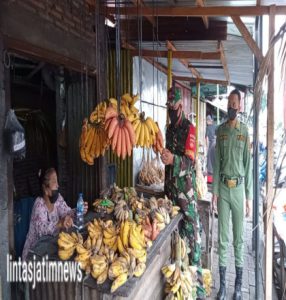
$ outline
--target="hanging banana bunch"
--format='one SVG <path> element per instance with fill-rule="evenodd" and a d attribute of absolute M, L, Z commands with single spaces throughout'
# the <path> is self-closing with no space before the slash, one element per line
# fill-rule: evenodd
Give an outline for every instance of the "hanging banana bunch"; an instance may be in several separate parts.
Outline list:
<path fill-rule="evenodd" d="M 107 133 L 108 139 L 111 139 L 111 144 L 112 150 L 116 153 L 118 157 L 125 159 L 127 155 L 131 157 L 133 147 L 135 144 L 135 133 L 131 123 L 125 116 L 123 113 L 119 113 L 111 106 L 109 106 L 106 111 L 105 120 L 105 129 Z"/>
<path fill-rule="evenodd" d="M 156 124 L 158 128 L 158 132 L 156 134 L 154 143 L 152 147 L 154 152 L 156 153 L 160 153 L 161 154 L 164 147 L 164 142 L 162 133 L 159 127 L 157 121 Z"/>
<path fill-rule="evenodd" d="M 136 146 L 144 147 L 149 148 L 154 144 L 156 135 L 158 133 L 159 129 L 155 122 L 154 122 L 152 118 L 148 117 L 145 120 L 145 114 L 144 112 L 139 115 L 139 117 L 132 122 L 135 132 L 135 140 Z"/>
<path fill-rule="evenodd" d="M 80 139 L 80 151 L 81 159 L 85 162 L 90 165 L 94 165 L 94 159 L 98 158 L 100 155 L 104 155 L 106 150 L 109 145 L 109 141 L 102 121 L 93 123 L 89 125 L 87 119 L 84 119 L 82 127 L 82 131 Z"/>

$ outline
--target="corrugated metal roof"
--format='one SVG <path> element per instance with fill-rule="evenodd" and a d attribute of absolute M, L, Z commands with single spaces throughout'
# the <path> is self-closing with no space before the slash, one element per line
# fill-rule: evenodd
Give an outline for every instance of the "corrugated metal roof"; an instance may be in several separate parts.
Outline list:
<path fill-rule="evenodd" d="M 245 41 L 240 35 L 231 35 L 229 34 L 226 41 L 222 41 L 228 68 L 231 83 L 248 86 L 252 86 L 253 82 L 253 55 Z M 188 60 L 192 65 L 214 66 L 215 69 L 197 68 L 203 78 L 209 79 L 226 80 L 223 68 L 218 70 L 217 66 L 221 66 L 221 60 L 202 60 Z M 188 50 L 189 51 L 193 51 L 212 52 L 217 51 L 217 41 L 177 41 L 173 43 L 178 51 Z M 186 68 L 178 59 L 173 59 L 173 63 L 172 70 L 174 75 L 178 76 L 193 77 L 191 71 Z M 167 50 L 166 43 L 162 41 L 159 43 L 146 42 L 142 42 L 142 49 L 154 50 L 164 51 L 162 50 Z M 167 68 L 167 58 L 158 58 L 158 62 Z"/>
<path fill-rule="evenodd" d="M 233 24 L 231 17 L 216 17 L 211 19 L 227 21 L 227 39 L 222 42 L 231 83 L 247 86 L 253 86 L 253 81 L 254 58 L 252 52 L 241 35 L 235 24 Z M 199 66 L 197 69 L 204 79 L 209 79 L 226 80 L 224 69 L 217 67 L 222 65 L 221 60 L 186 60 L 194 66 Z M 217 51 L 218 41 L 171 41 L 178 51 L 193 51 L 212 52 Z M 154 6 L 163 7 L 168 7 L 172 6 L 181 7 L 185 6 L 187 7 L 196 6 L 196 0 L 160 0 L 156 1 L 152 0 L 144 0 L 144 4 L 150 7 Z M 224 0 L 205 0 L 205 6 L 226 6 L 230 7 L 241 6 L 256 6 L 257 0 L 236 0 L 230 1 Z M 172 70 L 173 74 L 178 76 L 193 77 L 191 70 L 187 69 L 181 61 L 177 59 L 173 59 L 173 65 Z M 167 50 L 166 41 L 160 41 L 159 43 L 155 42 L 142 42 L 142 49 L 155 50 L 163 51 Z M 240 17 L 252 35 L 254 31 L 255 17 Z M 262 0 L 260 5 L 268 5 L 272 4 L 281 5 L 286 5 L 286 0 Z M 160 58 L 159 62 L 167 68 L 167 58 Z M 201 67 L 203 66 L 214 66 L 213 69 Z M 130 2 L 128 5 L 125 1 L 125 5 L 135 6 Z"/>

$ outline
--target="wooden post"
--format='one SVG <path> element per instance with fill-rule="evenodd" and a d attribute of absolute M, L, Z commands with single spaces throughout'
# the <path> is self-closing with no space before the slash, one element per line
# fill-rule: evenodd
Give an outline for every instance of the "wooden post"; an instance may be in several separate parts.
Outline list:
<path fill-rule="evenodd" d="M 172 86 L 172 50 L 169 49 L 168 52 L 168 63 L 167 80 L 167 90 L 169 90 Z M 169 124 L 169 115 L 167 110 L 166 123 L 168 127 Z"/>
<path fill-rule="evenodd" d="M 217 108 L 217 125 L 219 125 L 220 119 L 219 121 L 220 117 L 220 111 L 218 106 Z M 217 99 L 219 96 L 219 84 L 217 84 Z"/>
<path fill-rule="evenodd" d="M 266 240 L 265 263 L 265 299 L 272 299 L 273 266 L 273 219 L 272 212 L 273 188 L 273 177 L 274 173 L 273 168 L 273 155 L 274 151 L 273 147 L 274 125 L 274 54 L 272 54 L 270 60 L 270 67 L 268 79 L 267 111 L 268 115 L 267 124 L 267 198 L 266 231 Z M 269 44 L 275 32 L 275 6 L 271 6 L 270 10 L 269 21 Z"/>
<path fill-rule="evenodd" d="M 196 151 L 198 154 L 199 148 L 199 118 L 199 112 L 200 96 L 200 82 L 198 79 L 197 84 L 197 95 L 196 112 Z"/>

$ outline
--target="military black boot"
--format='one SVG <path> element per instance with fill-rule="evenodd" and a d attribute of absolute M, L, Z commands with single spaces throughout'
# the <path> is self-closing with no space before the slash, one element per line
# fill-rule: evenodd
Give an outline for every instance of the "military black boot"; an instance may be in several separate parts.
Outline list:
<path fill-rule="evenodd" d="M 233 300 L 242 300 L 242 294 L 241 290 L 242 282 L 242 276 L 243 268 L 241 267 L 236 267 L 236 274 L 235 285 L 235 289 L 233 297 Z"/>
<path fill-rule="evenodd" d="M 226 282 L 225 278 L 226 272 L 226 267 L 220 266 L 219 265 L 220 282 L 220 288 L 216 298 L 218 300 L 225 300 L 226 298 Z"/>

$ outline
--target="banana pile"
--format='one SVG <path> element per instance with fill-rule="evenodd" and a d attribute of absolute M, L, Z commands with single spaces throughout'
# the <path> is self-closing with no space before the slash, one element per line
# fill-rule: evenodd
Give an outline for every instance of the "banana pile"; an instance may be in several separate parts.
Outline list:
<path fill-rule="evenodd" d="M 154 143 L 152 147 L 154 152 L 157 153 L 163 154 L 162 153 L 164 146 L 164 141 L 162 133 L 159 127 L 157 121 L 156 124 L 158 128 L 158 132 L 156 134 Z"/>
<path fill-rule="evenodd" d="M 114 211 L 115 218 L 119 221 L 122 222 L 128 219 L 129 217 L 129 208 L 125 200 L 119 200 L 116 205 Z"/>
<path fill-rule="evenodd" d="M 186 260 L 187 254 L 187 250 L 185 242 L 179 235 L 176 231 L 174 238 L 175 242 L 175 253 L 174 262 L 168 265 L 164 266 L 161 270 L 166 280 L 165 291 L 167 295 L 164 299 L 172 299 L 185 300 L 185 299 L 192 300 L 196 298 L 195 272 L 192 272 L 192 269 L 188 266 L 188 262 L 184 264 L 182 262 Z"/>
<path fill-rule="evenodd" d="M 133 147 L 135 144 L 135 133 L 132 125 L 130 121 L 122 114 L 118 114 L 116 110 L 111 106 L 109 106 L 106 111 L 105 120 L 105 129 L 107 133 L 108 138 L 111 140 L 111 144 L 112 150 L 116 153 L 118 157 L 125 159 L 127 155 L 131 157 Z"/>
<path fill-rule="evenodd" d="M 148 117 L 145 120 L 145 116 L 144 112 L 139 115 L 139 117 L 133 120 L 132 124 L 134 128 L 135 134 L 135 142 L 136 146 L 144 147 L 149 148 L 154 144 L 156 135 L 158 133 L 159 129 L 157 125 L 153 120 L 152 118 Z"/>
<path fill-rule="evenodd" d="M 164 229 L 166 225 L 168 225 L 170 222 L 170 218 L 169 214 L 165 208 L 163 207 L 160 207 L 154 211 L 153 212 L 153 216 L 154 214 L 153 220 L 156 219 L 157 221 L 157 227 L 160 231 Z"/>
<path fill-rule="evenodd" d="M 81 235 L 73 232 L 70 234 L 63 232 L 62 231 L 59 235 L 58 242 L 59 249 L 58 251 L 58 255 L 61 260 L 66 260 L 70 259 L 73 255 L 77 246 L 77 245 L 82 244 L 83 240 Z"/>
<path fill-rule="evenodd" d="M 85 118 L 83 122 L 79 145 L 81 159 L 85 162 L 90 165 L 94 165 L 94 160 L 101 155 L 104 155 L 109 145 L 109 141 L 102 121 L 96 122 L 92 124 L 89 124 L 87 119 Z"/>

